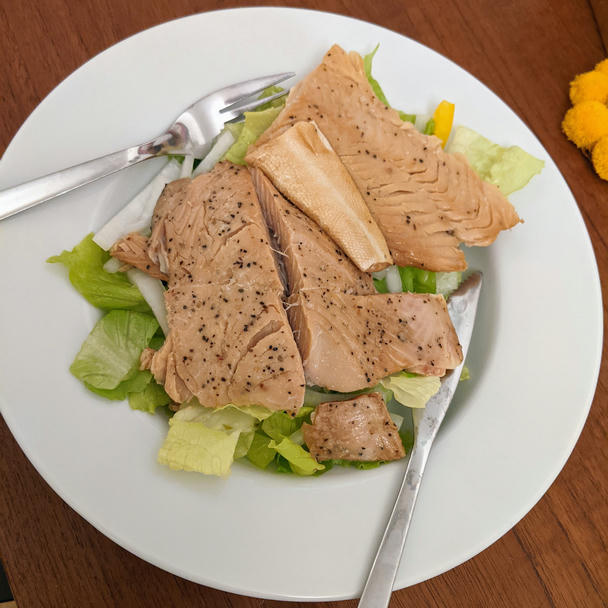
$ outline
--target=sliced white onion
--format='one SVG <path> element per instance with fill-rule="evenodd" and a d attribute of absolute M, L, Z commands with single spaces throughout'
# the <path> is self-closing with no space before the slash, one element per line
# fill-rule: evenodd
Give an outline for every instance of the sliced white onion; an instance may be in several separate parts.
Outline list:
<path fill-rule="evenodd" d="M 192 173 L 193 169 L 194 157 L 191 155 L 186 155 L 181 165 L 180 178 L 190 177 Z"/>
<path fill-rule="evenodd" d="M 111 256 L 110 258 L 103 266 L 104 270 L 109 273 L 115 273 L 119 271 L 125 264 L 120 260 Z"/>
<path fill-rule="evenodd" d="M 373 278 L 379 280 L 381 280 L 385 278 L 386 276 L 387 270 L 385 267 L 385 269 L 375 272 L 372 273 Z"/>
<path fill-rule="evenodd" d="M 158 279 L 153 278 L 136 268 L 133 268 L 127 271 L 127 276 L 131 282 L 137 286 L 146 301 L 152 310 L 161 328 L 166 336 L 169 331 L 165 301 L 164 298 L 165 290 L 162 282 Z"/>
<path fill-rule="evenodd" d="M 386 283 L 388 291 L 392 293 L 398 293 L 403 291 L 401 277 L 397 266 L 392 265 L 386 269 Z"/>
<path fill-rule="evenodd" d="M 224 129 L 220 134 L 215 142 L 209 152 L 197 167 L 192 174 L 192 178 L 203 173 L 209 172 L 224 155 L 232 145 L 236 139 L 228 129 Z"/>
<path fill-rule="evenodd" d="M 109 250 L 116 241 L 132 232 L 139 232 L 149 228 L 156 203 L 166 184 L 179 178 L 181 168 L 179 162 L 171 160 L 163 168 L 135 197 L 97 232 L 93 238 L 94 242 L 104 249 Z"/>

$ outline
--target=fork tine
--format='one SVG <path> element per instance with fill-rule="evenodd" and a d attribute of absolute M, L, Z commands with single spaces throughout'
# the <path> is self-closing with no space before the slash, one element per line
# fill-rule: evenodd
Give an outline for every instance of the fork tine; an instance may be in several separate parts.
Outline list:
<path fill-rule="evenodd" d="M 227 122 L 236 118 L 245 112 L 256 108 L 266 103 L 285 95 L 289 93 L 289 89 L 284 90 L 269 96 L 251 101 L 243 104 L 239 104 L 230 106 L 221 110 L 220 111 L 221 119 Z"/>
<path fill-rule="evenodd" d="M 230 105 L 236 103 L 242 98 L 250 96 L 278 83 L 293 77 L 296 73 L 290 72 L 280 73 L 257 78 L 237 83 L 216 91 L 223 99 L 225 105 Z"/>

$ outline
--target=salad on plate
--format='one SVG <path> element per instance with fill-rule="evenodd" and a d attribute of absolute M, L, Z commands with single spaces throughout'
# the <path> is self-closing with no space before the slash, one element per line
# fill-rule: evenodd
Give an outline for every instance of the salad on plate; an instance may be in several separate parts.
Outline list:
<path fill-rule="evenodd" d="M 158 453 L 158 461 L 173 468 L 226 477 L 234 461 L 244 459 L 259 468 L 305 476 L 320 475 L 337 465 L 368 469 L 405 456 L 412 445 L 411 408 L 421 408 L 440 387 L 440 378 L 461 363 L 462 351 L 446 308 L 446 298 L 458 286 L 468 266 L 461 245 L 486 246 L 522 220 L 506 196 L 524 186 L 544 165 L 517 146 L 501 147 L 466 127 L 452 128 L 455 106 L 444 100 L 427 120 L 392 108 L 371 72 L 375 51 L 363 57 L 334 45 L 316 68 L 284 96 L 246 114 L 243 122 L 225 125 L 205 159 L 172 158 L 139 194 L 95 234 L 87 235 L 75 247 L 47 260 L 66 265 L 72 285 L 102 313 L 69 369 L 91 391 L 109 400 L 128 400 L 131 409 L 168 416 L 168 434 Z"/>

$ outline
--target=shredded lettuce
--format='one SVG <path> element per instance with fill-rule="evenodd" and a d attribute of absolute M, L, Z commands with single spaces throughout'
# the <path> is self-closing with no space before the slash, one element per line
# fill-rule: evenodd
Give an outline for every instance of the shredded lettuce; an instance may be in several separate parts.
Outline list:
<path fill-rule="evenodd" d="M 420 376 L 403 371 L 389 376 L 381 380 L 380 383 L 385 389 L 392 391 L 394 399 L 403 405 L 412 408 L 423 408 L 431 397 L 436 394 L 441 385 L 439 377 L 431 376 Z"/>
<path fill-rule="evenodd" d="M 48 263 L 61 263 L 68 268 L 70 282 L 83 297 L 93 305 L 103 310 L 121 309 L 142 312 L 151 312 L 149 307 L 139 290 L 121 273 L 110 273 L 104 270 L 104 263 L 110 258 L 109 254 L 92 241 L 93 235 L 89 234 L 71 251 L 64 250 L 61 254 L 47 258 Z"/>
<path fill-rule="evenodd" d="M 115 310 L 108 313 L 98 321 L 85 341 L 70 368 L 73 375 L 91 387 L 98 389 L 116 389 L 121 383 L 134 377 L 139 370 L 139 361 L 142 350 L 147 347 L 158 328 L 158 323 L 153 316 L 143 313 L 121 310 Z"/>
<path fill-rule="evenodd" d="M 460 126 L 455 131 L 449 147 L 449 152 L 463 154 L 481 178 L 496 185 L 505 196 L 524 187 L 536 174 L 540 173 L 544 166 L 544 161 L 536 158 L 526 152 L 518 146 L 503 147 L 490 141 L 478 133 L 466 127 Z"/>

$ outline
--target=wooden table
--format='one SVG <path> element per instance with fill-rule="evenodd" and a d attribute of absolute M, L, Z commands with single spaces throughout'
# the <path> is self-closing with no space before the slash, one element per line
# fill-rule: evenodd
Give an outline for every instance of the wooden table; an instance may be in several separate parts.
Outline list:
<path fill-rule="evenodd" d="M 560 168 L 573 191 L 590 232 L 604 284 L 604 301 L 608 300 L 608 184 L 596 177 L 586 159 L 560 134 L 560 121 L 568 105 L 568 81 L 576 74 L 589 69 L 608 54 L 608 7 L 605 0 L 523 0 L 500 2 L 493 0 L 438 0 L 382 1 L 308 0 L 286 4 L 347 14 L 396 30 L 439 51 L 475 75 L 507 102 L 538 136 Z M 517 526 L 484 552 L 451 572 L 395 594 L 392 606 L 509 607 L 599 607 L 608 605 L 608 421 L 608 368 L 604 351 L 603 366 L 591 414 L 571 458 L 547 494 Z M 196 606 L 233 608 L 280 606 L 279 602 L 245 598 L 193 584 L 147 564 L 108 540 L 54 494 L 27 460 L 0 419 L 0 556 L 8 575 L 18 606 L 82 607 L 95 606 L 143 607 Z M 107 47 L 139 31 L 168 20 L 201 11 L 240 5 L 279 4 L 272 2 L 230 2 L 198 0 L 3 0 L 0 4 L 0 148 L 3 152 L 22 122 L 51 89 L 84 62 Z M 351 600 L 335 606 L 356 606 Z"/>

